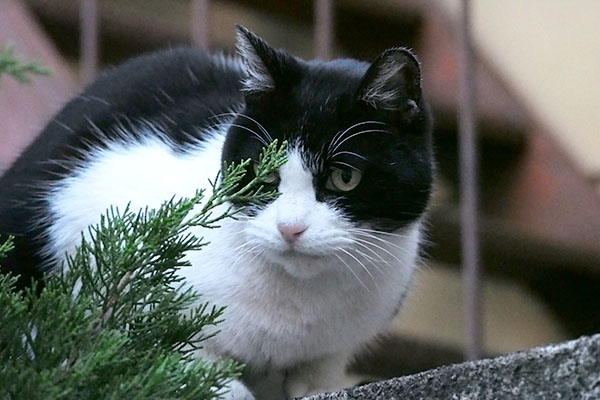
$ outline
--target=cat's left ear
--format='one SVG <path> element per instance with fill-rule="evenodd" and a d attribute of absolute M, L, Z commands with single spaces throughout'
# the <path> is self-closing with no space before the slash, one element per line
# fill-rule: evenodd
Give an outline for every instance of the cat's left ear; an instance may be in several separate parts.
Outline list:
<path fill-rule="evenodd" d="M 421 75 L 419 62 L 410 50 L 403 48 L 391 48 L 382 53 L 372 64 L 365 74 L 358 90 L 358 95 L 360 99 L 377 109 L 400 111 L 407 110 L 416 111 L 421 97 Z"/>
<path fill-rule="evenodd" d="M 262 39 L 241 25 L 236 25 L 236 45 L 238 53 L 241 57 L 246 67 L 246 76 L 243 82 L 244 89 L 248 92 L 264 92 L 269 91 L 275 88 L 275 75 L 277 67 L 279 64 L 277 51 L 272 48 Z"/>

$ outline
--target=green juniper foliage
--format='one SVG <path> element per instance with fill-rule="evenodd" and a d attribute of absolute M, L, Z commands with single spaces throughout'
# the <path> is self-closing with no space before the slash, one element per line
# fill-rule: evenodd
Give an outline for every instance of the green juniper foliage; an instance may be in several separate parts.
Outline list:
<path fill-rule="evenodd" d="M 47 278 L 43 289 L 33 287 L 20 292 L 14 288 L 16 277 L 0 275 L 0 399 L 217 399 L 225 384 L 239 374 L 241 366 L 229 361 L 215 362 L 193 357 L 193 352 L 207 336 L 202 328 L 217 325 L 224 309 L 201 303 L 201 295 L 186 287 L 175 271 L 190 266 L 183 253 L 200 250 L 207 243 L 187 232 L 193 226 L 215 228 L 221 219 L 234 216 L 240 210 L 225 206 L 229 200 L 261 201 L 274 198 L 275 192 L 262 190 L 261 181 L 285 162 L 285 143 L 278 147 L 276 142 L 263 151 L 255 179 L 243 187 L 240 183 L 251 161 L 246 160 L 237 165 L 227 166 L 221 183 L 211 182 L 212 194 L 206 198 L 201 190 L 193 198 L 167 201 L 158 210 L 109 210 L 98 225 L 90 228 L 90 240 L 82 239 L 81 244 L 68 260 L 64 270 Z M 12 247 L 10 239 L 0 246 L 0 256 Z"/>
<path fill-rule="evenodd" d="M 9 45 L 0 51 L 0 79 L 4 73 L 11 76 L 21 83 L 27 83 L 31 82 L 31 75 L 49 75 L 51 70 L 37 62 L 24 62 L 14 55 L 14 50 L 13 46 Z"/>
<path fill-rule="evenodd" d="M 0 258 L 4 258 L 8 252 L 12 250 L 14 248 L 11 236 L 4 241 L 4 242 L 0 244 Z"/>

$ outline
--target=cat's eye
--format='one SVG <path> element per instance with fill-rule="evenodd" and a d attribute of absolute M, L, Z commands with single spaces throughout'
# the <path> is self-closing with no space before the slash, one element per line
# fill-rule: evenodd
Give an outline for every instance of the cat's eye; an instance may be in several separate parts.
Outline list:
<path fill-rule="evenodd" d="M 279 178 L 278 173 L 276 172 L 272 172 L 262 178 L 262 181 L 268 184 L 271 184 L 276 182 Z M 253 167 L 255 175 L 258 176 L 258 163 L 253 163 Z"/>
<path fill-rule="evenodd" d="M 361 172 L 356 170 L 343 170 L 335 169 L 330 174 L 326 185 L 328 189 L 338 191 L 346 192 L 352 190 L 357 187 L 361 180 L 362 176 Z"/>

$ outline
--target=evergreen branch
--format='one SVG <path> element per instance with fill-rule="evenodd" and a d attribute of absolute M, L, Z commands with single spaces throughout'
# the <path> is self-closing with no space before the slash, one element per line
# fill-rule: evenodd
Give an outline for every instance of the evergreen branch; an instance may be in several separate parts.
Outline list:
<path fill-rule="evenodd" d="M 218 187 L 216 183 L 218 179 L 211 183 L 213 193 L 207 201 L 199 214 L 202 217 L 190 220 L 190 226 L 200 226 L 210 228 L 214 227 L 215 222 L 233 216 L 242 210 L 231 206 L 224 212 L 218 216 L 213 218 L 211 212 L 214 209 L 225 203 L 242 202 L 262 202 L 271 200 L 277 197 L 277 191 L 264 191 L 263 182 L 268 175 L 278 170 L 287 160 L 287 142 L 285 141 L 279 146 L 276 138 L 270 145 L 262 150 L 259 159 L 255 177 L 240 189 L 238 187 L 253 160 L 247 159 L 238 164 L 224 165 L 224 179 Z"/>
<path fill-rule="evenodd" d="M 157 211 L 145 211 L 134 216 L 127 207 L 122 218 L 117 220 L 126 223 L 114 225 L 117 229 L 121 228 L 116 236 L 121 236 L 130 229 L 144 231 L 146 235 L 136 235 L 134 239 L 143 239 L 141 243 L 124 244 L 115 247 L 122 250 L 117 257 L 127 256 L 130 248 L 138 256 L 143 255 L 144 244 L 159 244 L 163 246 L 171 240 L 182 240 L 173 244 L 178 248 L 179 259 L 171 260 L 166 264 L 176 268 L 188 266 L 189 262 L 181 260 L 184 252 L 201 249 L 205 244 L 201 240 L 190 235 L 182 236 L 183 232 L 194 226 L 212 227 L 215 223 L 236 213 L 231 207 L 215 217 L 210 216 L 213 210 L 224 203 L 250 197 L 250 190 L 258 188 L 252 195 L 260 199 L 275 197 L 276 192 L 258 193 L 261 189 L 260 183 L 266 176 L 275 171 L 286 162 L 286 142 L 279 146 L 275 140 L 271 145 L 263 150 L 260 156 L 256 177 L 242 188 L 238 189 L 239 182 L 244 178 L 250 159 L 226 167 L 223 179 L 217 186 L 218 176 L 212 184 L 213 192 L 198 214 L 187 220 L 187 215 L 203 200 L 204 192 L 199 190 L 194 197 L 174 202 L 173 199 L 165 204 Z M 117 285 L 112 296 L 103 296 L 104 303 L 101 314 L 91 329 L 94 333 L 107 317 L 114 321 L 119 313 L 131 313 L 133 302 L 122 302 L 127 296 L 125 290 L 135 278 L 153 276 L 155 272 L 146 270 L 148 265 L 152 265 L 156 255 L 150 254 L 135 261 L 129 260 L 128 265 L 133 266 L 111 281 Z M 112 270 L 115 263 L 119 264 L 118 260 L 113 258 L 110 263 L 98 263 L 107 247 L 107 242 L 93 250 L 94 258 L 99 269 L 105 264 L 111 265 Z M 172 219 L 165 222 L 162 218 L 160 226 L 155 225 L 147 230 L 147 224 L 152 225 L 154 215 L 171 215 Z M 100 228 L 110 229 L 114 220 L 102 219 Z M 166 278 L 170 285 L 178 284 L 181 280 L 173 275 Z M 142 301 L 143 308 L 158 306 L 147 299 L 137 300 Z M 153 241 L 148 233 L 162 232 L 159 240 Z M 93 229 L 92 236 L 97 238 L 108 237 L 100 234 L 101 230 Z M 170 228 L 171 232 L 165 233 L 164 228 Z M 215 320 L 221 312 L 215 311 Z M 111 210 L 112 215 L 118 215 L 117 211 Z M 151 291 L 147 297 L 153 297 Z M 84 242 L 80 248 L 85 248 Z M 144 227 L 139 230 L 138 225 Z M 193 342 L 188 345 L 194 346 Z"/>
<path fill-rule="evenodd" d="M 9 45 L 0 51 L 0 79 L 3 74 L 11 76 L 19 82 L 22 83 L 31 83 L 31 75 L 48 75 L 52 72 L 50 69 L 42 65 L 38 62 L 24 62 L 14 54 L 14 46 Z"/>
<path fill-rule="evenodd" d="M 0 259 L 6 257 L 7 253 L 14 249 L 14 245 L 13 240 L 15 239 L 11 236 L 9 236 L 4 242 L 0 244 Z"/>
<path fill-rule="evenodd" d="M 43 290 L 33 287 L 19 293 L 15 288 L 16 279 L 7 275 L 0 276 L 0 398 L 21 399 L 89 399 L 154 398 L 215 399 L 228 381 L 239 374 L 241 366 L 233 362 L 213 362 L 192 357 L 193 351 L 199 349 L 202 341 L 217 333 L 215 327 L 221 320 L 223 308 L 201 302 L 200 295 L 185 284 L 177 271 L 191 265 L 184 255 L 199 250 L 207 243 L 188 232 L 194 226 L 213 226 L 216 222 L 239 211 L 228 206 L 227 201 L 243 199 L 274 198 L 275 192 L 262 192 L 261 179 L 281 166 L 285 160 L 285 149 L 272 144 L 261 156 L 257 177 L 239 189 L 249 161 L 227 167 L 220 183 L 212 182 L 213 192 L 205 203 L 204 192 L 199 191 L 190 199 L 170 200 L 157 209 L 134 212 L 128 207 L 124 210 L 110 209 L 97 226 L 91 227 L 78 248 L 68 259 L 64 270 L 48 278 Z M 12 248 L 9 241 L 0 245 L 0 254 L 4 254 Z"/>

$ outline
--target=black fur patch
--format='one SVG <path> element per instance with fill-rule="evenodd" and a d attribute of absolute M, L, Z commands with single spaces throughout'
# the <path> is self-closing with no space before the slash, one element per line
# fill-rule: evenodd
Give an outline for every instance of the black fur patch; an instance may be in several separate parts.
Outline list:
<path fill-rule="evenodd" d="M 416 220 L 424 212 L 430 195 L 433 171 L 430 117 L 421 94 L 419 64 L 412 54 L 404 49 L 392 49 L 385 52 L 372 65 L 354 60 L 338 60 L 331 62 L 305 61 L 295 58 L 281 50 L 271 50 L 261 39 L 254 37 L 250 42 L 258 47 L 254 56 L 262 59 L 264 70 L 273 73 L 274 87 L 246 93 L 244 106 L 229 132 L 223 151 L 223 161 L 230 162 L 248 158 L 257 159 L 264 141 L 271 139 L 285 140 L 300 147 L 313 168 L 314 180 L 318 200 L 338 204 L 349 218 L 358 222 L 366 222 L 379 229 L 391 231 Z M 362 179 L 355 189 L 343 193 L 327 189 L 326 180 L 333 169 L 349 170 L 356 169 L 362 172 Z M 385 107 L 379 107 L 378 99 L 385 99 Z M 371 88 L 370 96 L 365 97 L 366 88 Z M 379 98 L 374 90 L 384 91 Z"/>

